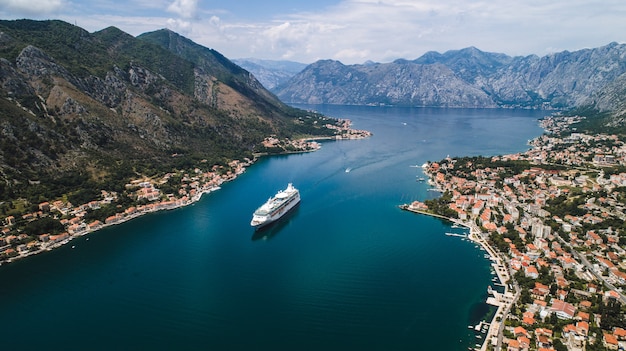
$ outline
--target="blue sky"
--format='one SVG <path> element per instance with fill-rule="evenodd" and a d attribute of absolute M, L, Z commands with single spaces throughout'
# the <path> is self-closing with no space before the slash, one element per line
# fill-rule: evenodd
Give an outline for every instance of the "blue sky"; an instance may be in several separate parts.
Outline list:
<path fill-rule="evenodd" d="M 322 59 L 336 59 L 346 64 L 361 63 L 366 61 L 389 62 L 399 58 L 414 59 L 431 50 L 441 52 L 474 46 L 484 51 L 504 53 L 510 55 L 544 55 L 555 52 L 603 46 L 613 41 L 626 42 L 626 1 L 620 0 L 337 0 L 233 0 L 227 1 L 193 0 L 0 0 L 0 19 L 60 19 L 77 25 L 91 32 L 113 25 L 133 35 L 168 27 L 202 45 L 215 49 L 231 59 L 252 57 L 264 59 L 287 60 L 309 63 Z"/>

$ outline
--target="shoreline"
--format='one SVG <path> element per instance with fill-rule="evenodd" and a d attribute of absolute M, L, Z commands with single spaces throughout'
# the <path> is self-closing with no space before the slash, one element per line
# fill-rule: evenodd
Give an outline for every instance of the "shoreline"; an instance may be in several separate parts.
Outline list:
<path fill-rule="evenodd" d="M 110 227 L 125 223 L 132 220 L 151 213 L 180 209 L 194 204 L 199 201 L 205 195 L 221 189 L 221 184 L 232 181 L 245 172 L 246 168 L 252 165 L 257 161 L 258 157 L 256 157 L 245 166 L 242 166 L 239 171 L 225 178 L 222 178 L 218 185 L 203 189 L 198 189 L 198 192 L 186 200 L 183 198 L 177 199 L 174 204 L 160 207 L 148 207 L 144 210 L 123 216 L 111 223 L 102 223 L 94 228 L 87 227 L 85 230 L 68 235 L 66 239 L 49 244 L 45 242 L 40 249 L 23 253 L 0 262 L 0 266 L 18 261 L 28 257 L 51 251 L 60 247 L 67 245 L 75 239 L 101 230 Z M 302 150 L 301 153 L 316 151 L 319 149 L 313 150 Z"/>
<path fill-rule="evenodd" d="M 510 267 L 506 265 L 506 261 L 499 256 L 499 252 L 492 247 L 483 236 L 481 231 L 475 224 L 413 208 L 408 204 L 398 205 L 402 210 L 445 220 L 449 222 L 469 229 L 468 239 L 477 244 L 488 253 L 491 267 L 496 274 L 501 285 L 504 286 L 504 293 L 499 293 L 492 289 L 488 285 L 488 293 L 494 297 L 488 297 L 485 303 L 497 307 L 496 311 L 490 321 L 488 330 L 482 342 L 482 346 L 478 348 L 473 347 L 470 349 L 483 351 L 487 350 L 488 341 L 495 346 L 501 344 L 504 317 L 508 312 L 519 296 L 519 288 L 515 296 L 509 287 L 512 282 L 510 272 Z"/>
<path fill-rule="evenodd" d="M 121 215 L 115 221 L 108 223 L 99 222 L 98 226 L 92 227 L 85 225 L 85 229 L 72 233 L 66 231 L 60 235 L 66 234 L 68 236 L 58 241 L 52 242 L 39 242 L 39 249 L 20 252 L 14 256 L 0 261 L 0 267 L 41 253 L 52 251 L 57 248 L 64 246 L 70 243 L 73 239 L 87 235 L 109 227 L 124 223 L 133 219 L 138 218 L 146 214 L 177 209 L 192 205 L 201 200 L 202 196 L 221 189 L 221 184 L 235 180 L 240 175 L 244 173 L 247 167 L 252 166 L 260 157 L 269 156 L 277 156 L 318 151 L 322 146 L 314 140 L 352 140 L 363 139 L 373 135 L 368 131 L 349 129 L 349 123 L 347 129 L 341 134 L 332 137 L 304 138 L 295 141 L 305 143 L 311 148 L 304 148 L 300 150 L 286 151 L 274 154 L 263 153 L 255 154 L 253 159 L 243 163 L 239 163 L 237 171 L 225 177 L 221 177 L 216 185 L 206 188 L 197 188 L 198 192 L 188 198 L 182 197 L 166 205 L 154 206 L 147 206 L 142 210 L 129 214 L 117 213 Z"/>
<path fill-rule="evenodd" d="M 0 266 L 22 260 L 27 257 L 47 252 L 53 251 L 53 250 L 71 243 L 73 240 L 101 230 L 110 227 L 125 223 L 132 220 L 143 216 L 147 214 L 179 209 L 188 206 L 192 205 L 201 200 L 202 196 L 221 189 L 219 186 L 204 190 L 193 196 L 190 200 L 182 202 L 178 205 L 171 206 L 166 208 L 150 209 L 123 217 L 112 223 L 105 223 L 93 229 L 87 229 L 75 234 L 69 235 L 67 239 L 47 245 L 37 250 L 27 252 L 0 262 Z M 237 177 L 227 180 L 228 181 L 233 180 Z"/>

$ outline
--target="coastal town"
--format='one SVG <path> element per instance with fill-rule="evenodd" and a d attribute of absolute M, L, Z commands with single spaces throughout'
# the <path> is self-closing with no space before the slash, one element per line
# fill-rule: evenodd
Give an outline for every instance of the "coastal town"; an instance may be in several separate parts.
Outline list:
<path fill-rule="evenodd" d="M 490 321 L 483 321 L 476 327 L 478 343 L 469 349 L 518 351 L 533 350 L 626 350 L 626 295 L 626 221 L 625 207 L 626 182 L 626 145 L 615 135 L 589 135 L 577 132 L 568 132 L 573 124 L 581 121 L 581 117 L 550 116 L 540 122 L 546 133 L 530 142 L 531 149 L 522 153 L 493 157 L 451 158 L 423 164 L 423 169 L 433 187 L 442 193 L 439 198 L 400 205 L 405 210 L 445 218 L 468 229 L 470 239 L 481 245 L 491 261 L 492 272 L 497 275 L 497 283 L 489 287 L 487 303 L 498 308 Z"/>
<path fill-rule="evenodd" d="M 195 203 L 204 195 L 220 189 L 222 183 L 234 180 L 260 157 L 269 154 L 265 152 L 254 155 L 254 159 L 232 160 L 226 166 L 212 165 L 208 171 L 202 171 L 199 167 L 192 170 L 171 172 L 158 177 L 143 177 L 135 179 L 126 184 L 124 194 L 112 191 L 100 190 L 100 198 L 81 204 L 74 204 L 64 199 L 57 199 L 36 204 L 36 211 L 26 211 L 18 216 L 10 214 L 0 220 L 0 265 L 69 244 L 74 239 L 112 225 L 119 224 L 148 213 L 174 209 Z M 318 140 L 322 139 L 329 140 L 358 139 L 370 137 L 371 133 L 365 130 L 352 129 L 350 120 L 338 119 L 336 124 L 326 124 L 327 128 L 335 130 L 336 134 L 332 137 L 325 137 L 318 139 L 282 140 L 272 136 L 264 139 L 263 146 L 273 154 L 316 151 L 322 147 Z M 42 221 L 58 223 L 58 233 L 32 233 L 23 231 L 24 224 L 36 223 Z M 115 210 L 103 219 L 96 219 L 92 214 L 105 208 Z M 124 207 L 119 203 L 130 204 Z"/>

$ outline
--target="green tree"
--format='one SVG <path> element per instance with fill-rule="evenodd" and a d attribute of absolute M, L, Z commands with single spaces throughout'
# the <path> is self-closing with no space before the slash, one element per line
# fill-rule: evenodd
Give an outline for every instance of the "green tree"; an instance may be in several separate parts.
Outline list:
<path fill-rule="evenodd" d="M 554 341 L 554 347 L 556 351 L 568 351 L 568 350 L 567 346 L 563 344 L 561 340 L 557 338 L 555 338 Z"/>
<path fill-rule="evenodd" d="M 626 323 L 624 316 L 621 310 L 621 303 L 617 300 L 610 298 L 605 305 L 601 301 L 599 308 L 599 312 L 601 316 L 601 325 L 602 329 L 606 330 L 610 330 L 616 327 L 623 327 Z"/>
<path fill-rule="evenodd" d="M 24 227 L 24 232 L 30 235 L 38 235 L 46 233 L 55 234 L 60 233 L 64 230 L 64 226 L 57 220 L 50 217 L 43 217 L 27 223 Z"/>

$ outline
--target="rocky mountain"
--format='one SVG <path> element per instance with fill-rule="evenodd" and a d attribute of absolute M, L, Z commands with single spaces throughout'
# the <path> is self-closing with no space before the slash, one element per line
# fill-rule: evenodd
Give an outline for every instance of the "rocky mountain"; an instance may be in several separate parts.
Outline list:
<path fill-rule="evenodd" d="M 626 116 L 626 75 L 621 75 L 613 81 L 584 100 L 582 106 L 589 108 L 601 113 L 608 113 L 614 116 L 622 117 Z"/>
<path fill-rule="evenodd" d="M 169 30 L 162 30 L 145 34 L 136 38 L 114 27 L 93 33 L 61 21 L 0 21 L 0 201 L 18 196 L 38 196 L 49 199 L 79 187 L 101 189 L 104 183 L 113 188 L 128 178 L 203 165 L 208 168 L 216 164 L 225 165 L 229 160 L 249 157 L 260 148 L 265 137 L 276 134 L 279 138 L 313 134 L 326 135 L 334 133 L 315 122 L 320 116 L 289 107 L 264 88 L 251 74 L 215 51 L 201 46 Z"/>
<path fill-rule="evenodd" d="M 243 59 L 234 59 L 233 62 L 245 69 L 251 73 L 262 83 L 264 87 L 270 90 L 284 83 L 301 71 L 308 65 L 306 64 L 283 60 L 266 60 L 251 58 L 245 58 Z"/>
<path fill-rule="evenodd" d="M 482 91 L 460 78 L 448 67 L 442 64 L 423 65 L 398 61 L 386 64 L 360 65 L 347 66 L 337 61 L 325 60 L 316 62 L 291 79 L 286 86 L 277 88 L 277 94 L 284 101 L 298 103 L 321 104 L 348 104 L 367 105 L 371 104 L 410 105 L 421 106 L 425 105 L 448 106 L 447 97 L 454 96 L 457 103 L 473 107 L 493 107 L 497 105 Z"/>
<path fill-rule="evenodd" d="M 579 106 L 586 103 L 588 97 L 604 88 L 626 72 L 626 44 L 611 43 L 602 47 L 571 52 L 565 51 L 541 57 L 534 55 L 522 57 L 511 57 L 503 54 L 483 52 L 473 47 L 444 53 L 429 52 L 414 60 L 398 60 L 392 63 L 357 65 L 344 65 L 337 61 L 319 61 L 309 66 L 286 83 L 272 90 L 284 101 L 290 103 L 367 104 L 381 104 L 454 107 L 497 107 L 562 108 Z"/>

